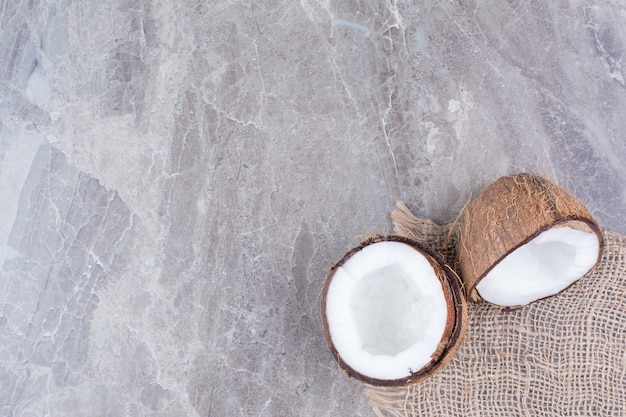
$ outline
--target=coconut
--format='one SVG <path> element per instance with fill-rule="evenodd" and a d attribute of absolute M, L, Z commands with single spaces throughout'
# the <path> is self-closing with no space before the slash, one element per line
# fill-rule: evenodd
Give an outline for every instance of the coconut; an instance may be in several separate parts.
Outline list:
<path fill-rule="evenodd" d="M 467 324 L 467 307 L 463 297 L 459 278 L 433 251 L 410 239 L 398 236 L 377 236 L 363 242 L 357 247 L 347 252 L 341 260 L 331 268 L 324 285 L 321 297 L 321 312 L 326 341 L 339 366 L 350 376 L 366 383 L 379 386 L 402 386 L 417 382 L 433 374 L 448 364 L 460 346 Z"/>
<path fill-rule="evenodd" d="M 501 307 L 514 308 L 560 293 L 586 274 L 600 259 L 603 247 L 603 235 L 599 226 L 582 203 L 565 190 L 549 180 L 533 174 L 522 173 L 503 177 L 490 185 L 470 204 L 464 214 L 459 234 L 459 267 L 468 297 L 473 301 L 485 300 Z"/>

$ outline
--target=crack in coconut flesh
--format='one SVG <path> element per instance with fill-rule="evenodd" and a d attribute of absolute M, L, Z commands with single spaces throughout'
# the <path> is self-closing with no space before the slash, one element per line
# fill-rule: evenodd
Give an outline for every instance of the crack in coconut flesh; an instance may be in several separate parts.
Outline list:
<path fill-rule="evenodd" d="M 503 307 L 518 307 L 560 293 L 586 274 L 600 259 L 603 246 L 603 236 L 599 226 L 582 203 L 565 190 L 549 180 L 533 174 L 522 173 L 503 177 L 491 184 L 470 204 L 465 213 L 459 236 L 459 266 L 468 297 L 476 302 L 482 299 Z"/>
<path fill-rule="evenodd" d="M 327 339 L 339 360 L 345 364 L 349 374 L 369 383 L 393 381 L 390 385 L 402 385 L 425 367 L 438 359 L 453 330 L 458 334 L 453 297 L 449 288 L 445 289 L 431 262 L 425 255 L 407 243 L 383 240 L 367 244 L 348 253 L 329 275 L 322 298 L 322 311 Z"/>

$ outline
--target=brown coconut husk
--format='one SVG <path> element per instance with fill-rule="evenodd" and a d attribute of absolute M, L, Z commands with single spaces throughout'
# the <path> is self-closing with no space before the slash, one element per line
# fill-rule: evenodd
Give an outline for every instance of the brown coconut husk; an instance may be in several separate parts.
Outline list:
<path fill-rule="evenodd" d="M 597 261 L 601 258 L 603 247 L 603 234 L 598 224 L 583 204 L 568 192 L 548 179 L 532 174 L 522 173 L 502 177 L 487 187 L 465 210 L 459 232 L 458 262 L 460 271 L 468 298 L 475 302 L 483 300 L 475 286 L 486 276 L 488 272 L 513 251 L 549 229 L 559 227 L 567 227 L 597 234 L 600 245 Z"/>
<path fill-rule="evenodd" d="M 331 269 L 325 281 L 321 296 L 320 303 L 323 327 L 326 341 L 340 368 L 349 376 L 359 381 L 373 386 L 394 387 L 407 386 L 421 381 L 435 374 L 446 366 L 452 359 L 459 348 L 465 336 L 468 322 L 467 304 L 464 298 L 460 279 L 453 269 L 445 263 L 439 255 L 426 246 L 407 237 L 392 235 L 388 236 L 374 235 L 346 253 Z M 341 266 L 353 255 L 368 245 L 383 241 L 390 241 L 399 242 L 409 245 L 426 257 L 441 282 L 448 310 L 446 326 L 441 340 L 437 349 L 433 354 L 429 363 L 420 369 L 403 378 L 392 380 L 383 380 L 367 376 L 356 371 L 345 362 L 335 347 L 329 327 L 326 312 L 327 297 L 329 288 L 336 271 Z"/>

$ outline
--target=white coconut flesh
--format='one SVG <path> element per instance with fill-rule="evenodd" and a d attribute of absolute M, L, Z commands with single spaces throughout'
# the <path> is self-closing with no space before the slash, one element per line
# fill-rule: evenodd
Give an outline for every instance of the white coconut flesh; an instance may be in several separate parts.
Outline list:
<path fill-rule="evenodd" d="M 371 378 L 390 380 L 406 377 L 424 367 L 438 347 L 444 333 L 447 317 L 447 306 L 442 285 L 429 262 L 424 255 L 409 245 L 398 242 L 383 241 L 368 245 L 350 257 L 342 266 L 337 269 L 328 289 L 326 305 L 327 322 L 332 341 L 339 355 L 347 365 L 356 371 Z"/>
<path fill-rule="evenodd" d="M 549 229 L 522 246 L 512 252 L 496 265 L 476 286 L 477 291 L 484 300 L 502 306 L 520 306 L 558 293 L 586 274 L 597 262 L 600 248 L 598 238 L 595 233 L 587 232 L 567 227 L 558 227 Z"/>

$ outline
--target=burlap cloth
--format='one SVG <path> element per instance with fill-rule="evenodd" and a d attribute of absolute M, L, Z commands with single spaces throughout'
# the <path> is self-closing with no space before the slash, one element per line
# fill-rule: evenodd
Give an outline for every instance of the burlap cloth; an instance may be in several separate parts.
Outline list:
<path fill-rule="evenodd" d="M 602 259 L 587 275 L 561 294 L 513 311 L 504 311 L 486 303 L 469 305 L 470 322 L 465 341 L 450 365 L 424 382 L 405 388 L 388 388 L 364 387 L 365 396 L 377 416 L 626 416 L 626 237 L 605 231 L 605 248 Z M 440 251 L 451 265 L 455 265 L 454 236 L 450 227 L 441 227 L 427 220 L 418 219 L 401 203 L 392 215 L 396 233 L 418 240 Z"/>

